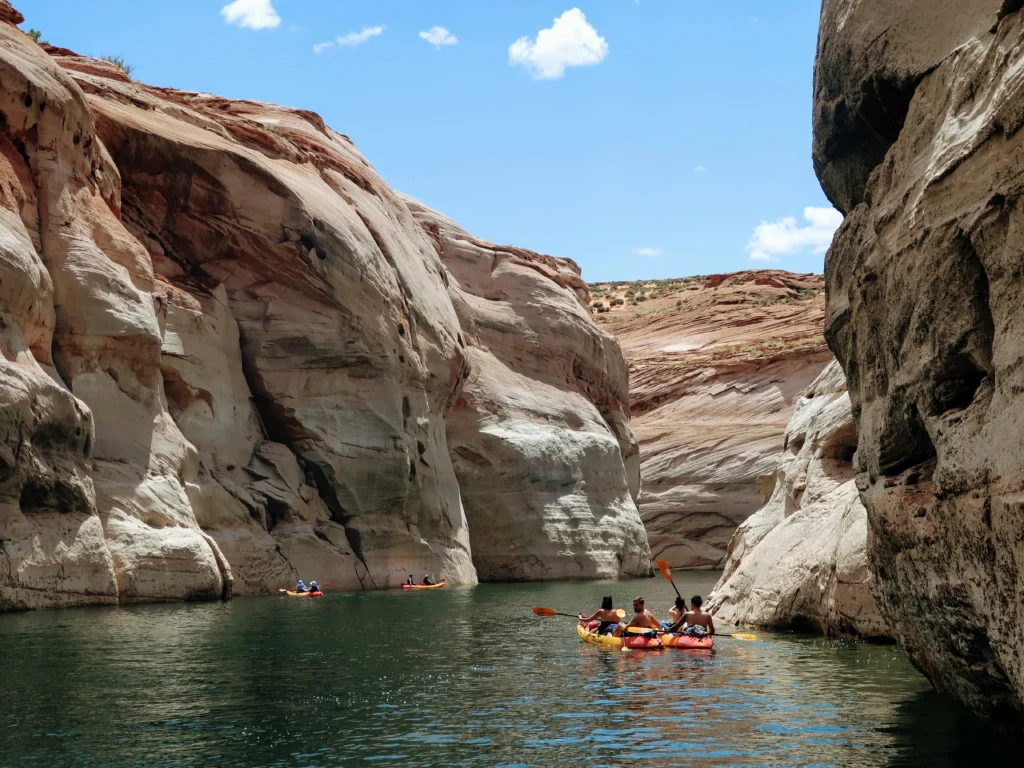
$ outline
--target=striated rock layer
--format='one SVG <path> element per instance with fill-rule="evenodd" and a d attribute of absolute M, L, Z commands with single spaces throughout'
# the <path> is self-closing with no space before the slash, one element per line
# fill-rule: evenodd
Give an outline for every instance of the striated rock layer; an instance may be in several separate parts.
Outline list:
<path fill-rule="evenodd" d="M 1024 716 L 1024 411 L 1024 311 L 1021 304 L 1024 186 L 1020 157 L 1024 147 L 1024 90 L 1024 15 L 1021 2 L 982 0 L 945 5 L 907 0 L 826 0 L 823 7 L 815 81 L 815 164 L 827 194 L 848 216 L 827 258 L 828 305 L 827 337 L 846 373 L 859 430 L 858 478 L 873 534 L 869 554 L 877 576 L 881 608 L 917 666 L 936 684 L 981 712 L 1019 726 Z"/>
<path fill-rule="evenodd" d="M 728 544 L 737 527 L 764 503 L 766 490 L 758 486 L 758 478 L 772 473 L 795 400 L 832 358 L 821 334 L 824 312 L 822 277 L 769 270 L 678 280 L 593 285 L 599 320 L 617 335 L 631 367 L 630 392 L 632 423 L 640 444 L 642 491 L 639 504 L 654 558 L 665 558 L 673 568 L 722 568 L 725 562 Z"/>
<path fill-rule="evenodd" d="M 741 525 L 729 545 L 728 563 L 711 599 L 712 611 L 728 623 L 786 629 L 809 629 L 830 635 L 882 639 L 890 635 L 872 592 L 874 579 L 867 562 L 867 513 L 859 499 L 853 464 L 857 436 L 843 374 L 837 361 L 833 361 L 800 397 L 786 431 L 783 448 L 774 473 L 769 479 L 773 489 L 769 502 Z"/>
<path fill-rule="evenodd" d="M 475 265 L 454 277 L 442 261 L 469 260 L 425 228 L 350 143 L 311 112 L 143 86 L 109 64 L 37 45 L 13 26 L 21 16 L 0 0 L 0 430 L 0 609 L 262 594 L 304 575 L 344 588 L 388 587 L 426 569 L 456 585 L 476 582 L 472 539 L 481 546 L 481 572 L 494 578 L 609 577 L 649 571 L 649 555 L 624 468 L 635 463 L 636 446 L 628 426 L 624 362 L 615 345 L 586 316 L 588 293 L 574 265 L 538 255 L 516 256 L 474 240 L 492 262 L 491 286 L 473 284 Z M 481 528 L 470 536 L 456 464 Z M 486 458 L 494 464 L 466 470 L 466 456 Z M 527 366 L 516 361 L 533 348 L 545 353 Z M 488 503 L 484 486 L 504 501 L 500 509 Z M 533 536 L 546 546 L 527 554 Z M 550 412 L 529 409 L 541 399 Z"/>
<path fill-rule="evenodd" d="M 519 249 L 500 247 L 472 237 L 448 219 L 412 200 L 408 203 L 423 226 L 436 240 L 439 255 L 453 277 L 449 289 L 467 342 L 472 371 L 456 403 L 448 429 L 448 440 L 469 524 L 474 563 L 482 580 L 493 581 L 615 577 L 620 574 L 647 576 L 651 573 L 650 552 L 635 502 L 640 484 L 638 446 L 629 424 L 628 371 L 617 341 L 594 324 L 586 305 L 590 296 L 576 264 Z"/>

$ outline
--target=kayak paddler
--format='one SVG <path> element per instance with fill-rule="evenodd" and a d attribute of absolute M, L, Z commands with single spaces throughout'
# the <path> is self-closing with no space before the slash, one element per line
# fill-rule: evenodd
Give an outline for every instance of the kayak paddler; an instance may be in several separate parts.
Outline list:
<path fill-rule="evenodd" d="M 295 587 L 294 591 L 298 593 L 305 593 L 308 591 L 306 586 L 302 580 L 300 579 Z"/>
<path fill-rule="evenodd" d="M 663 626 L 667 628 L 680 620 L 687 611 L 685 600 L 679 596 L 676 596 L 673 607 L 669 609 L 670 618 L 670 622 L 662 622 Z"/>
<path fill-rule="evenodd" d="M 425 586 L 431 586 L 435 584 L 435 583 L 428 574 L 425 574 L 422 583 Z"/>
<path fill-rule="evenodd" d="M 416 583 L 415 582 L 413 574 L 410 573 L 407 578 L 406 583 L 407 586 L 412 586 Z"/>
<path fill-rule="evenodd" d="M 711 614 L 702 611 L 701 607 L 703 603 L 701 596 L 696 595 L 691 598 L 691 610 L 683 615 L 667 632 L 675 633 L 681 628 L 682 634 L 691 636 L 700 637 L 714 635 L 715 630 Z"/>
<path fill-rule="evenodd" d="M 581 622 L 588 622 L 596 620 L 601 621 L 596 634 L 603 635 L 607 635 L 614 634 L 615 630 L 619 623 L 619 618 L 618 614 L 613 607 L 613 600 L 612 596 L 605 596 L 602 601 L 601 608 L 589 617 L 585 617 L 583 613 L 578 614 Z"/>
<path fill-rule="evenodd" d="M 310 584 L 308 591 L 311 593 L 313 593 L 321 591 L 320 588 L 314 579 Z"/>
<path fill-rule="evenodd" d="M 628 624 L 624 623 L 618 625 L 614 636 L 619 637 L 630 627 L 636 627 L 649 629 L 657 631 L 662 631 L 662 624 L 656 619 L 652 613 L 645 608 L 645 599 L 641 596 L 636 596 L 633 601 L 633 605 L 634 615 Z"/>

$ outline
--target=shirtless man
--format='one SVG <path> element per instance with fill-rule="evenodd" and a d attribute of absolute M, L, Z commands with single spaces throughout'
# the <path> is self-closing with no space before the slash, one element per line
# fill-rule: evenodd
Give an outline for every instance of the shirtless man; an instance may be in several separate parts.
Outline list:
<path fill-rule="evenodd" d="M 631 627 L 639 627 L 658 631 L 662 631 L 662 625 L 650 611 L 646 610 L 644 598 L 640 596 L 634 598 L 633 605 L 634 615 L 628 624 L 624 623 L 620 623 L 615 632 L 615 636 L 619 637 Z"/>
<path fill-rule="evenodd" d="M 715 630 L 711 614 L 702 611 L 701 608 L 703 601 L 699 595 L 695 595 L 691 600 L 691 610 L 683 615 L 679 620 L 667 630 L 670 633 L 678 632 L 681 627 L 684 634 L 687 634 L 687 629 L 694 627 L 701 627 L 704 631 L 695 630 L 693 634 L 701 635 L 699 634 L 715 635 Z"/>

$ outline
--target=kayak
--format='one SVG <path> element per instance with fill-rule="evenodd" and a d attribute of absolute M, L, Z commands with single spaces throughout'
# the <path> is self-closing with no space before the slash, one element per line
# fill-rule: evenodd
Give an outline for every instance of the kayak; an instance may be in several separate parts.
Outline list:
<path fill-rule="evenodd" d="M 431 585 L 413 584 L 415 585 L 403 584 L 402 587 L 403 590 L 411 590 L 434 589 L 439 589 L 445 587 L 446 580 L 442 579 L 441 581 Z"/>
<path fill-rule="evenodd" d="M 664 647 L 686 649 L 700 649 L 711 650 L 714 646 L 713 636 L 697 637 L 680 634 L 662 634 L 660 638 Z"/>
<path fill-rule="evenodd" d="M 591 622 L 580 622 L 577 626 L 577 633 L 584 642 L 608 648 L 621 649 L 625 644 L 625 648 L 640 650 L 649 650 L 660 649 L 664 647 L 662 641 L 657 637 L 647 637 L 639 635 L 632 635 L 625 638 L 597 634 L 595 630 L 599 627 L 599 622 L 593 621 Z"/>
<path fill-rule="evenodd" d="M 291 597 L 319 597 L 323 596 L 323 591 L 307 592 L 298 592 L 291 590 L 287 590 L 286 594 Z"/>

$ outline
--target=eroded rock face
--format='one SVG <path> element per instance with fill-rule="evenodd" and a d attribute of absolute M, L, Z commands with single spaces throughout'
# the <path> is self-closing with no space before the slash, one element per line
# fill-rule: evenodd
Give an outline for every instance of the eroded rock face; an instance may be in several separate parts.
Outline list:
<path fill-rule="evenodd" d="M 628 371 L 616 340 L 595 326 L 586 305 L 590 295 L 575 263 L 513 248 L 502 247 L 474 238 L 449 220 L 411 199 L 408 203 L 426 231 L 434 237 L 440 255 L 452 278 L 449 288 L 461 324 L 472 371 L 458 399 L 448 429 L 448 440 L 470 527 L 473 556 L 480 578 L 492 581 L 645 576 L 651 573 L 650 552 L 634 499 L 639 489 L 638 445 L 628 423 Z"/>
<path fill-rule="evenodd" d="M 411 570 L 469 585 L 477 580 L 462 495 L 448 438 L 501 462 L 493 473 L 511 497 L 493 511 L 472 488 L 465 493 L 479 512 L 481 556 L 495 578 L 607 577 L 649 570 L 645 535 L 638 521 L 625 466 L 636 466 L 636 445 L 628 426 L 624 360 L 582 309 L 587 289 L 569 264 L 537 255 L 516 258 L 492 277 L 512 326 L 491 336 L 464 307 L 483 296 L 452 278 L 440 255 L 444 249 L 350 143 L 311 112 L 150 87 L 131 81 L 115 66 L 35 43 L 13 26 L 19 15 L 0 0 L 0 322 L 0 596 L 0 609 L 267 593 L 304 575 L 341 588 L 381 588 L 400 584 Z M 464 392 L 478 406 L 508 402 L 497 423 L 468 416 Z M 526 553 L 526 524 L 539 526 L 548 548 Z M 524 367 L 513 358 L 539 352 L 544 354 Z"/>
<path fill-rule="evenodd" d="M 827 337 L 846 373 L 859 432 L 860 485 L 873 533 L 869 555 L 878 579 L 881 608 L 914 661 L 942 691 L 950 691 L 981 712 L 1019 724 L 1024 713 L 1024 559 L 1024 472 L 1019 458 L 1024 440 L 1024 374 L 1020 303 L 1023 181 L 1019 172 L 1024 104 L 1018 73 L 1024 65 L 1024 20 L 1019 2 L 977 1 L 944 6 L 905 0 L 826 0 L 823 8 L 815 90 L 815 160 L 826 192 L 848 215 L 827 258 L 828 305 Z M 897 85 L 899 100 L 882 99 L 884 115 L 866 95 Z"/>
<path fill-rule="evenodd" d="M 883 639 L 890 635 L 872 593 L 874 579 L 867 562 L 867 514 L 859 499 L 853 464 L 857 436 L 842 370 L 834 360 L 799 398 L 785 435 L 783 449 L 770 480 L 773 490 L 769 502 L 741 525 L 729 545 L 729 555 L 725 570 L 711 598 L 712 612 L 731 624 L 819 631 L 828 635 Z"/>
<path fill-rule="evenodd" d="M 737 527 L 766 501 L 757 479 L 772 473 L 796 399 L 832 358 L 821 336 L 824 312 L 821 277 L 770 270 L 665 281 L 639 286 L 594 284 L 600 302 L 608 306 L 617 298 L 625 300 L 597 318 L 618 337 L 631 367 L 630 390 L 632 424 L 640 443 L 642 489 L 639 506 L 655 559 L 666 559 L 673 568 L 723 568 L 728 544 Z M 645 296 L 646 300 L 633 307 L 626 291 Z"/>

